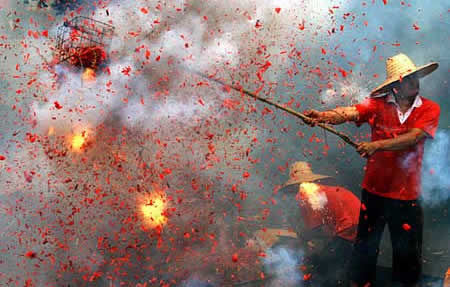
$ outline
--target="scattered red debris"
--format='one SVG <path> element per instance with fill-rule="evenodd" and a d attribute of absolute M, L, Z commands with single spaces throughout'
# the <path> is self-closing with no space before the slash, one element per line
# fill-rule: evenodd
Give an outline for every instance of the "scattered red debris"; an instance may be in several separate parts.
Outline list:
<path fill-rule="evenodd" d="M 128 66 L 124 68 L 120 71 L 125 75 L 128 76 L 130 76 L 130 73 L 132 69 L 130 66 Z"/>
<path fill-rule="evenodd" d="M 63 106 L 58 103 L 60 102 L 56 101 L 54 103 L 55 108 L 58 109 L 58 110 L 63 108 Z"/>
<path fill-rule="evenodd" d="M 25 257 L 30 258 L 28 259 L 32 259 L 36 258 L 36 253 L 33 251 L 28 251 L 25 253 Z"/>
<path fill-rule="evenodd" d="M 236 253 L 235 252 L 232 256 L 232 262 L 237 262 L 238 260 L 238 254 Z"/>

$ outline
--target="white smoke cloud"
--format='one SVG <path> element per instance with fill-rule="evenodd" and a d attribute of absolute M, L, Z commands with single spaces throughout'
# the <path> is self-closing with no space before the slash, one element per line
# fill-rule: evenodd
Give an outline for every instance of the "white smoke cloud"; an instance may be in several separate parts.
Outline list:
<path fill-rule="evenodd" d="M 448 131 L 442 130 L 438 130 L 435 137 L 427 146 L 424 154 L 422 176 L 422 199 L 424 203 L 433 206 L 447 201 L 450 197 L 450 135 Z"/>
<path fill-rule="evenodd" d="M 327 89 L 321 93 L 321 101 L 324 103 L 325 107 L 332 108 L 339 106 L 347 106 L 362 102 L 365 98 L 369 97 L 370 92 L 367 84 L 362 84 L 363 79 L 361 79 L 352 75 L 347 77 L 349 78 L 338 81 L 333 82 L 333 88 Z"/>
<path fill-rule="evenodd" d="M 301 264 L 303 257 L 303 251 L 299 250 L 294 250 L 280 246 L 270 249 L 266 252 L 267 256 L 264 260 L 265 267 L 269 274 L 273 277 L 270 282 L 270 286 L 302 286 L 303 275 L 300 270 L 299 265 Z"/>
<path fill-rule="evenodd" d="M 298 197 L 302 200 L 306 200 L 305 204 L 309 204 L 313 210 L 318 211 L 318 210 L 322 210 L 324 208 L 328 201 L 326 194 L 323 192 L 321 192 L 319 186 L 313 183 L 307 183 L 305 182 L 300 184 Z"/>
<path fill-rule="evenodd" d="M 221 107 L 225 98 L 243 102 L 238 94 L 224 92 L 213 83 L 201 84 L 205 79 L 192 75 L 190 71 L 206 72 L 231 82 L 230 76 L 251 90 L 262 85 L 255 73 L 268 61 L 272 64 L 262 76 L 265 82 L 283 82 L 285 70 L 296 61 L 286 56 L 297 46 L 306 47 L 302 52 L 307 64 L 314 66 L 318 58 L 314 51 L 329 41 L 326 31 L 335 25 L 328 8 L 339 5 L 336 15 L 353 4 L 334 1 L 180 1 L 111 2 L 107 7 L 86 13 L 98 20 L 108 22 L 117 28 L 111 44 L 109 68 L 111 73 L 99 72 L 95 84 L 81 83 L 81 72 L 63 64 L 55 66 L 58 78 L 41 67 L 42 61 L 52 59 L 52 39 L 27 37 L 28 29 L 37 30 L 47 29 L 52 36 L 64 18 L 58 17 L 53 21 L 46 20 L 51 10 L 25 11 L 22 1 L 8 2 L 5 8 L 18 11 L 1 11 L 1 21 L 12 49 L 2 49 L 2 79 L 7 83 L 6 98 L 0 97 L 6 108 L 15 104 L 32 109 L 31 115 L 38 125 L 28 130 L 45 136 L 51 126 L 59 136 L 89 127 L 99 133 L 97 145 L 85 153 L 51 160 L 43 154 L 37 142 L 33 145 L 19 143 L 25 136 L 23 131 L 19 140 L 9 142 L 9 149 L 18 149 L 20 153 L 7 153 L 8 161 L 0 162 L 2 182 L 7 183 L 0 196 L 13 199 L 20 194 L 30 200 L 25 204 L 11 200 L 1 215 L 2 229 L 1 243 L 10 247 L 6 271 L 21 284 L 26 278 L 22 274 L 39 274 L 36 284 L 53 284 L 57 277 L 63 275 L 66 280 L 82 277 L 81 273 L 68 274 L 56 269 L 71 260 L 72 266 L 112 274 L 112 266 L 100 266 L 101 262 L 108 259 L 108 254 L 98 253 L 97 242 L 99 233 L 110 233 L 110 242 L 117 245 L 128 243 L 127 238 L 142 239 L 145 243 L 153 242 L 151 238 L 132 237 L 140 231 L 126 229 L 117 241 L 112 239 L 122 226 L 120 222 L 134 210 L 127 207 L 135 196 L 129 190 L 139 183 L 146 188 L 154 178 L 173 187 L 191 191 L 198 176 L 218 185 L 216 194 L 200 183 L 194 208 L 211 199 L 217 200 L 209 212 L 233 214 L 233 224 L 235 203 L 242 203 L 243 210 L 254 202 L 229 201 L 233 204 L 224 204 L 218 199 L 239 197 L 240 186 L 235 194 L 229 195 L 229 184 L 244 183 L 243 173 L 253 167 L 248 161 L 254 139 L 265 144 L 264 137 L 276 137 L 271 131 L 254 128 L 255 117 L 260 121 L 260 114 Z M 274 275 L 283 282 L 295 284 L 301 275 L 295 266 L 303 255 L 286 249 L 273 251 L 268 264 L 274 265 Z M 182 216 L 174 215 L 173 225 L 195 227 L 204 225 L 202 237 L 219 226 L 208 223 L 208 213 L 200 214 L 190 205 L 181 205 Z M 267 172 L 269 168 L 257 174 L 252 172 L 246 186 L 258 186 L 258 197 L 272 187 L 274 175 Z M 22 258 L 29 247 L 40 255 L 42 250 L 56 257 L 56 266 L 38 269 L 34 265 L 36 261 Z M 360 81 L 336 83 L 338 98 L 353 91 L 359 96 L 367 93 Z M 219 252 L 227 253 L 232 239 L 224 228 L 216 232 Z M 33 243 L 36 228 L 50 228 L 52 234 Z M 38 78 L 39 86 L 25 89 L 22 97 L 13 93 L 18 89 L 26 86 L 31 78 Z M 29 239 L 26 246 L 17 243 L 17 238 L 4 230 Z M 338 104 L 331 89 L 324 100 L 330 104 Z M 24 173 L 32 170 L 42 176 L 33 175 L 29 184 Z M 158 253 L 150 249 L 146 255 L 158 260 Z M 25 125 L 30 122 L 19 115 L 15 119 Z M 126 133 L 127 128 L 137 135 L 137 141 Z M 96 286 L 109 286 L 105 281 L 95 281 Z M 49 217 L 40 222 L 39 210 Z M 71 217 L 71 211 L 79 209 L 81 214 Z M 31 228 L 22 231 L 25 219 Z M 65 236 L 66 231 L 75 232 L 78 236 Z M 129 66 L 130 77 L 121 72 Z M 142 166 L 154 166 L 151 170 L 142 171 Z M 65 223 L 74 218 L 75 223 L 69 227 Z M 45 239 L 51 242 L 43 245 L 52 247 L 40 248 Z M 146 269 L 140 276 L 150 276 Z M 9 280 L 3 275 L 0 284 Z M 55 243 L 58 238 L 65 249 Z M 30 52 L 28 62 L 22 59 Z M 201 245 L 196 250 L 208 249 Z M 63 106 L 59 110 L 54 102 Z M 170 167 L 172 172 L 162 173 Z M 147 60 L 146 50 L 151 54 Z M 16 208 L 12 216 L 8 213 Z M 16 71 L 17 62 L 21 68 Z M 40 49 L 41 57 L 35 47 Z"/>

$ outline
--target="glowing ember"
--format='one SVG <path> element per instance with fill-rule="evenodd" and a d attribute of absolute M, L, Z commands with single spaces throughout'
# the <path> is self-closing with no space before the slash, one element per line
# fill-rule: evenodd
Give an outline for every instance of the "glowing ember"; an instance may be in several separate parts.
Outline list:
<path fill-rule="evenodd" d="M 71 137 L 70 144 L 71 142 L 71 148 L 75 151 L 81 151 L 82 148 L 85 143 L 86 139 L 86 135 L 84 131 L 83 133 L 79 133 L 75 134 Z"/>
<path fill-rule="evenodd" d="M 321 193 L 319 185 L 313 183 L 305 182 L 300 184 L 299 191 L 300 198 L 307 201 L 310 205 L 313 210 L 318 210 L 323 208 L 327 202 L 327 198 L 325 194 Z"/>
<path fill-rule="evenodd" d="M 158 193 L 151 196 L 147 199 L 145 201 L 140 207 L 145 223 L 152 227 L 162 226 L 167 222 L 167 218 L 164 214 L 164 209 L 166 204 L 166 200 L 164 196 Z"/>
<path fill-rule="evenodd" d="M 46 135 L 51 136 L 55 134 L 55 132 L 54 127 L 52 126 L 50 126 L 48 130 L 48 134 Z"/>
<path fill-rule="evenodd" d="M 82 81 L 86 83 L 96 82 L 96 74 L 94 69 L 88 67 L 88 68 L 85 69 L 82 75 Z"/>

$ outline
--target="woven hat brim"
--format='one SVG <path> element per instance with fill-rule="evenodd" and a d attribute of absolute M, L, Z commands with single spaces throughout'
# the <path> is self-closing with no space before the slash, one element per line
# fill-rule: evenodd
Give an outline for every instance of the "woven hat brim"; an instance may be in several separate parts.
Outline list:
<path fill-rule="evenodd" d="M 310 176 L 306 176 L 300 179 L 290 179 L 281 187 L 283 188 L 295 184 L 299 184 L 305 182 L 311 182 L 320 179 L 326 178 L 330 178 L 332 176 L 318 174 L 314 174 Z"/>
<path fill-rule="evenodd" d="M 415 74 L 420 78 L 424 77 L 429 74 L 436 70 L 439 66 L 437 62 L 433 62 L 426 65 L 418 67 L 415 71 L 412 71 L 408 73 L 403 74 L 402 77 L 406 77 Z M 389 92 L 392 88 L 395 83 L 399 82 L 400 79 L 389 79 L 384 82 L 376 88 L 371 91 L 370 96 L 373 97 Z"/>

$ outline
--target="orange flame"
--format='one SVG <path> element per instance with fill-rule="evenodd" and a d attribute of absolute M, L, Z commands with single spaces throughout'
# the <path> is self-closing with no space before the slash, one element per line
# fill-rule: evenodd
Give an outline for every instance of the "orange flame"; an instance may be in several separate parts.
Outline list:
<path fill-rule="evenodd" d="M 166 198 L 164 194 L 160 192 L 154 192 L 147 196 L 140 205 L 141 214 L 145 223 L 152 228 L 155 228 L 163 225 L 167 222 L 167 218 L 165 214 Z"/>
<path fill-rule="evenodd" d="M 48 130 L 47 136 L 48 135 L 49 136 L 53 136 L 55 134 L 55 130 L 53 126 L 50 126 Z"/>
<path fill-rule="evenodd" d="M 83 148 L 86 142 L 87 136 L 86 132 L 84 130 L 83 132 L 72 134 L 70 137 L 70 147 L 72 150 L 76 152 L 80 152 Z"/>
<path fill-rule="evenodd" d="M 96 73 L 94 69 L 88 67 L 88 68 L 85 69 L 82 75 L 82 81 L 85 83 L 91 83 L 96 81 Z"/>

